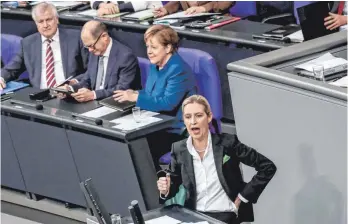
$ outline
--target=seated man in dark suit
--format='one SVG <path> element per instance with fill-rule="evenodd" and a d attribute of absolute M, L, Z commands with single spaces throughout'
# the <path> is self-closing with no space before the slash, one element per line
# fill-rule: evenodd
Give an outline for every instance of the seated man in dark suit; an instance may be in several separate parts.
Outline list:
<path fill-rule="evenodd" d="M 77 93 L 71 94 L 77 101 L 84 102 L 96 99 L 99 100 L 111 96 L 115 90 L 140 89 L 141 85 L 140 69 L 138 64 L 138 60 L 131 50 L 127 47 L 109 36 L 105 25 L 101 22 L 92 20 L 88 22 L 82 27 L 81 38 L 85 46 L 93 54 L 90 54 L 87 72 L 84 77 L 80 82 L 69 87 L 65 85 L 65 88 L 71 88 Z"/>
<path fill-rule="evenodd" d="M 23 39 L 21 43 L 21 49 L 11 62 L 1 69 L 0 88 L 1 89 L 6 87 L 6 82 L 17 79 L 26 69 L 29 74 L 29 80 L 32 86 L 43 89 L 53 87 L 62 82 L 69 77 L 75 77 L 86 72 L 88 61 L 88 51 L 84 49 L 80 37 L 80 32 L 76 30 L 69 30 L 58 28 L 58 14 L 54 5 L 44 2 L 35 6 L 32 11 L 32 16 L 37 26 L 38 32 Z"/>

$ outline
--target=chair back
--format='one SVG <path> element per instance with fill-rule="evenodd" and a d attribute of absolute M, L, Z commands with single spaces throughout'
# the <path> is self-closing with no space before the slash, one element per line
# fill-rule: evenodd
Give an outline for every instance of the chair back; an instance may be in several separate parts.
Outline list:
<path fill-rule="evenodd" d="M 245 17 L 258 14 L 257 13 L 256 8 L 256 2 L 254 1 L 236 1 L 235 5 L 232 7 L 231 7 L 229 11 L 232 16 L 243 17 L 241 18 Z"/>
<path fill-rule="evenodd" d="M 1 34 L 1 59 L 3 62 L 5 67 L 8 63 L 12 62 L 11 61 L 14 57 L 21 49 L 21 43 L 22 37 L 17 36 L 15 35 L 5 34 Z M 25 73 L 22 73 L 19 79 L 24 79 L 29 77 L 27 72 L 23 72 Z"/>

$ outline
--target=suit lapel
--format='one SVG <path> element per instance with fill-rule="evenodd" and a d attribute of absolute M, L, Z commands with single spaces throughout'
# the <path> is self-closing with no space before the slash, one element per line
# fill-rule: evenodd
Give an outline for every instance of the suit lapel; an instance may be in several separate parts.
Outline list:
<path fill-rule="evenodd" d="M 186 150 L 185 149 L 182 153 L 184 154 L 182 156 L 184 165 L 186 172 L 186 173 L 189 178 L 189 180 L 193 187 L 194 192 L 196 189 L 194 170 L 193 161 L 192 155 L 188 152 L 186 145 L 185 144 L 187 143 L 182 143 L 184 144 L 183 146 Z"/>
<path fill-rule="evenodd" d="M 36 40 L 32 45 L 33 49 L 31 51 L 35 53 L 33 55 L 37 56 L 39 58 L 33 57 L 32 59 L 34 62 L 34 66 L 33 70 L 34 80 L 35 83 L 32 83 L 33 86 L 37 86 L 40 87 L 41 79 L 42 75 L 46 75 L 44 74 L 42 74 L 42 54 L 45 54 L 45 52 L 42 52 L 42 44 L 41 35 L 38 33 Z"/>
<path fill-rule="evenodd" d="M 217 135 L 212 135 L 212 144 L 213 148 L 214 158 L 217 174 L 221 184 L 227 195 L 230 195 L 230 190 L 226 182 L 225 177 L 224 177 L 222 168 L 223 166 L 223 162 L 224 150 L 223 152 L 224 147 L 220 144 L 219 145 L 220 139 L 221 138 Z"/>
<path fill-rule="evenodd" d="M 117 47 L 115 41 L 113 41 L 113 44 L 109 55 L 107 67 L 105 75 L 104 88 L 107 88 L 107 86 L 109 82 L 109 80 L 111 76 L 112 71 L 117 72 L 115 71 L 114 71 L 114 67 L 116 63 L 115 63 L 117 59 L 115 55 L 112 53 L 115 52 L 114 49 L 115 48 Z"/>
<path fill-rule="evenodd" d="M 95 77 L 90 77 L 91 87 L 93 89 L 97 89 L 95 88 L 97 76 L 98 70 L 98 63 L 99 57 L 92 54 L 89 55 L 91 55 L 89 59 L 89 63 L 91 63 L 91 65 L 92 66 L 88 67 L 88 71 L 91 67 L 91 71 L 89 71 L 87 72 Z"/>
<path fill-rule="evenodd" d="M 59 38 L 61 51 L 62 59 L 63 69 L 65 78 L 69 78 L 67 77 L 68 71 L 67 73 L 68 61 L 68 50 L 69 48 L 68 43 L 70 42 L 65 39 L 68 38 L 64 30 L 65 29 L 59 29 Z"/>

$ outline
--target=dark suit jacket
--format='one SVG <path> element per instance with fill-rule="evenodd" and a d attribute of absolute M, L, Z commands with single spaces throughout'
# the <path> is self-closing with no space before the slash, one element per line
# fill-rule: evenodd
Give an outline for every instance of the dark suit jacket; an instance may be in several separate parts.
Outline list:
<path fill-rule="evenodd" d="M 95 91 L 96 95 L 96 98 L 99 99 L 105 98 L 111 96 L 115 90 L 140 89 L 141 87 L 141 83 L 140 70 L 136 56 L 133 54 L 132 50 L 119 42 L 113 38 L 113 44 L 110 53 L 108 61 L 107 69 L 105 75 L 104 89 Z M 88 68 L 83 79 L 79 83 L 72 86 L 76 92 L 79 88 L 87 88 L 93 90 L 95 90 L 97 77 L 99 57 L 94 55 L 91 52 L 89 59 Z"/>
<path fill-rule="evenodd" d="M 233 6 L 235 3 L 235 1 L 198 1 L 197 4 L 199 6 L 203 6 L 206 10 L 206 12 L 211 12 L 222 13 L 224 14 L 229 12 L 229 8 Z M 172 14 L 178 11 L 179 11 L 180 8 L 184 11 L 191 7 L 189 5 L 186 1 L 169 1 L 168 3 L 164 5 L 164 8 L 169 12 L 167 13 Z"/>
<path fill-rule="evenodd" d="M 260 195 L 268 183 L 272 178 L 276 171 L 276 167 L 273 162 L 255 150 L 239 142 L 237 136 L 228 134 L 218 135 L 212 134 L 212 141 L 214 158 L 218 177 L 223 188 L 233 203 L 239 193 L 250 202 L 240 204 L 238 215 L 240 221 L 254 221 L 252 203 L 256 203 Z M 191 209 L 196 209 L 196 184 L 192 157 L 187 148 L 186 143 L 187 139 L 177 142 L 173 144 L 171 154 L 172 156 L 170 168 L 173 173 L 171 177 L 171 185 L 170 192 L 166 199 L 173 197 L 178 191 L 179 187 L 182 183 L 187 191 L 185 206 Z M 240 170 L 240 161 L 244 164 L 255 168 L 257 173 L 248 184 L 244 182 Z M 226 154 L 231 158 L 223 164 L 223 159 Z M 165 201 L 160 199 L 162 204 Z"/>
<path fill-rule="evenodd" d="M 11 62 L 1 69 L 1 75 L 6 82 L 17 79 L 26 69 L 29 74 L 29 78 L 30 82 L 33 87 L 40 88 L 41 77 L 42 49 L 41 33 L 36 33 L 22 39 L 21 44 L 21 49 Z M 63 67 L 65 78 L 72 76 L 76 78 L 77 76 L 82 74 L 86 71 L 88 62 L 88 50 L 84 48 L 80 38 L 80 31 L 78 30 L 59 28 L 59 35 L 62 59 Z"/>

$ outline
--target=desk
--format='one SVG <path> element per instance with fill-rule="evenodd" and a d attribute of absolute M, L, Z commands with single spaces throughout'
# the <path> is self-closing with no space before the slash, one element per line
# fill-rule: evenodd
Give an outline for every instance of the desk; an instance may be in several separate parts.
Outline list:
<path fill-rule="evenodd" d="M 82 113 L 99 106 L 95 101 L 83 104 L 67 104 L 58 99 L 53 99 L 43 103 L 44 108 L 41 112 L 30 107 L 13 105 L 8 101 L 2 102 L 1 109 L 2 121 L 8 126 L 2 126 L 2 148 L 6 153 L 1 156 L 2 161 L 12 161 L 14 165 L 2 169 L 2 173 L 5 177 L 16 176 L 11 182 L 8 178 L 2 179 L 2 185 L 70 203 L 85 206 L 85 200 L 79 186 L 79 182 L 91 178 L 106 208 L 109 213 L 120 213 L 124 215 L 128 214 L 127 208 L 123 206 L 136 197 L 142 209 L 153 209 L 158 207 L 158 193 L 156 183 L 157 177 L 146 138 L 148 134 L 164 129 L 170 126 L 174 118 L 163 115 L 156 115 L 162 120 L 139 129 L 130 131 L 123 131 L 111 127 L 115 124 L 107 121 L 124 115 L 119 112 L 106 116 L 102 126 L 97 126 L 92 122 L 79 122 L 72 118 L 71 111 Z M 36 90 L 32 88 L 26 88 L 15 93 L 14 99 L 30 102 L 28 94 Z"/>
<path fill-rule="evenodd" d="M 196 211 L 193 211 L 177 205 L 172 205 L 170 206 L 161 208 L 153 210 L 143 213 L 143 216 L 145 221 L 163 216 L 167 215 L 168 216 L 181 221 L 184 222 L 195 222 L 206 221 L 210 224 L 224 224 L 224 222 L 222 222 L 211 217 L 203 214 Z M 122 219 L 122 223 L 133 223 L 131 217 L 126 217 Z"/>
<path fill-rule="evenodd" d="M 229 64 L 229 81 L 235 114 L 237 134 L 241 142 L 254 148 L 272 160 L 278 168 L 276 174 L 265 190 L 254 209 L 256 222 L 260 224 L 274 223 L 274 220 L 281 220 L 282 224 L 304 223 L 308 224 L 327 223 L 333 223 L 342 224 L 347 223 L 346 203 L 347 193 L 347 89 L 338 87 L 312 79 L 298 76 L 293 69 L 296 64 L 305 62 L 327 52 L 346 58 L 347 50 L 347 32 L 339 32 L 290 47 L 286 49 L 282 49 Z M 254 175 L 254 171 L 243 166 L 243 174 L 247 181 Z M 277 211 L 270 215 L 269 211 Z"/>
<path fill-rule="evenodd" d="M 252 38 L 252 34 L 261 34 L 272 29 L 277 28 L 281 26 L 270 24 L 264 24 L 256 22 L 242 20 L 211 31 L 197 30 L 177 30 L 181 40 L 180 47 L 199 49 L 210 54 L 216 61 L 219 71 L 222 88 L 223 112 L 224 118 L 230 122 L 234 120 L 228 82 L 226 66 L 229 62 L 236 61 L 274 50 L 289 46 L 292 44 L 289 44 L 277 41 L 262 41 Z M 101 19 L 108 27 L 111 35 L 115 38 L 131 48 L 137 56 L 147 58 L 145 45 L 143 39 L 143 35 L 149 25 L 144 24 L 124 22 L 119 18 Z M 23 9 L 1 9 L 2 33 L 15 34 L 24 37 L 37 31 L 31 16 L 30 11 Z M 60 23 L 63 27 L 70 28 L 80 28 L 83 24 L 91 19 L 90 17 L 80 16 L 73 12 L 62 12 L 59 16 Z"/>

